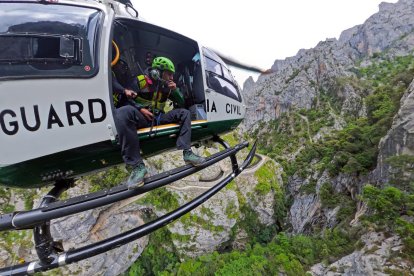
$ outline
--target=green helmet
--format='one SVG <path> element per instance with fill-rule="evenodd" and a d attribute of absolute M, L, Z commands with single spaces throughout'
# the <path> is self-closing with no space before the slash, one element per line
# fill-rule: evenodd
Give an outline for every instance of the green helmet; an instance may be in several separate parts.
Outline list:
<path fill-rule="evenodd" d="M 169 59 L 165 57 L 155 57 L 152 63 L 152 68 L 154 68 L 158 69 L 162 71 L 167 70 L 172 72 L 175 73 L 175 68 L 173 62 Z"/>

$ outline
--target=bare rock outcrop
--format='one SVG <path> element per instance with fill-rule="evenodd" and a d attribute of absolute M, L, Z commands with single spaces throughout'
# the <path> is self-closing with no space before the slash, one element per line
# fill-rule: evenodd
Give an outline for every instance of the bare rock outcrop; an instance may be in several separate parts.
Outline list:
<path fill-rule="evenodd" d="M 360 95 L 361 91 L 349 85 L 342 86 L 338 81 L 342 78 L 355 76 L 353 68 L 358 61 L 362 66 L 369 65 L 367 59 L 378 53 L 382 53 L 386 56 L 401 56 L 410 54 L 414 46 L 414 6 L 412 0 L 400 0 L 397 4 L 381 3 L 378 13 L 374 14 L 362 24 L 349 29 L 343 32 L 338 40 L 334 38 L 323 41 L 311 49 L 301 49 L 294 57 L 289 57 L 284 60 L 276 60 L 272 68 L 273 73 L 260 76 L 256 83 L 252 86 L 252 80 L 246 82 L 243 90 L 248 108 L 246 119 L 243 124 L 245 129 L 257 127 L 257 121 L 267 121 L 279 118 L 281 113 L 294 109 L 309 109 L 316 106 L 321 91 L 342 100 L 342 114 L 355 114 L 363 108 L 363 103 Z"/>
<path fill-rule="evenodd" d="M 400 237 L 396 236 L 387 237 L 382 233 L 371 232 L 362 236 L 361 241 L 365 244 L 363 248 L 348 255 L 327 266 L 321 263 L 313 266 L 310 271 L 312 275 L 319 276 L 325 275 L 329 276 L 342 275 L 348 276 L 355 275 L 365 275 L 369 276 L 378 275 L 389 275 L 391 271 L 397 274 L 403 275 L 406 272 L 410 271 L 410 264 L 395 256 L 402 250 L 402 243 Z M 411 269 L 411 273 L 414 273 L 414 269 Z"/>
<path fill-rule="evenodd" d="M 389 181 L 390 173 L 390 167 L 387 161 L 388 157 L 405 155 L 414 156 L 414 83 L 413 81 L 401 100 L 401 106 L 399 112 L 395 117 L 391 128 L 385 137 L 381 141 L 379 147 L 378 163 L 376 168 L 372 175 L 373 182 L 381 183 L 385 183 Z"/>

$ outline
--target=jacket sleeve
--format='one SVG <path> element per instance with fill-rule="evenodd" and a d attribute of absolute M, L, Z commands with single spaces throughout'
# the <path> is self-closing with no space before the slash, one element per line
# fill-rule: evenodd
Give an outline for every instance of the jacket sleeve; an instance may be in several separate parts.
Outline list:
<path fill-rule="evenodd" d="M 141 104 L 134 101 L 130 99 L 127 101 L 127 105 L 130 105 L 134 107 L 139 110 L 141 110 L 142 107 L 143 109 L 143 106 Z"/>
<path fill-rule="evenodd" d="M 112 82 L 112 86 L 113 92 L 118 92 L 116 93 L 124 94 L 125 92 L 124 93 L 125 88 L 119 83 L 114 74 L 113 73 Z"/>
<path fill-rule="evenodd" d="M 178 107 L 183 107 L 185 106 L 185 102 L 184 97 L 182 93 L 179 88 L 174 89 L 176 90 L 172 90 L 169 96 L 169 99 L 173 101 Z"/>

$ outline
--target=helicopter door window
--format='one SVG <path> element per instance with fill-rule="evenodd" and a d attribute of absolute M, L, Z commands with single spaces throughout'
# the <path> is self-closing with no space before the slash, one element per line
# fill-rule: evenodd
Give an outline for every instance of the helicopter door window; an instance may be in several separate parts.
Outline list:
<path fill-rule="evenodd" d="M 230 81 L 233 81 L 234 78 L 233 77 L 230 72 L 231 71 L 226 68 L 223 68 L 223 74 L 224 78 Z"/>
<path fill-rule="evenodd" d="M 60 77 L 92 77 L 98 72 L 97 59 L 98 32 L 102 19 L 102 12 L 92 8 L 58 4 L 46 5 L 39 3 L 0 2 L 1 19 L 0 30 L 0 79 L 17 78 L 38 78 L 55 76 Z"/>
<path fill-rule="evenodd" d="M 228 81 L 213 73 L 209 72 L 207 75 L 207 84 L 209 87 L 217 92 L 226 96 L 234 99 L 238 101 L 241 101 L 240 95 L 238 91 L 232 83 Z"/>
<path fill-rule="evenodd" d="M 0 40 L 5 49 L 0 52 L 0 62 L 8 62 L 18 64 L 16 63 L 23 62 L 28 63 L 37 61 L 41 62 L 74 63 L 80 61 L 80 54 L 79 52 L 80 40 L 77 40 L 65 37 L 47 37 L 37 36 L 31 37 L 26 35 L 16 36 L 18 35 L 10 36 L 4 36 L 0 35 Z"/>
<path fill-rule="evenodd" d="M 223 67 L 220 63 L 213 60 L 206 56 L 205 56 L 207 76 L 207 83 L 208 87 L 214 90 L 219 93 L 236 100 L 241 102 L 241 97 L 239 92 L 237 88 L 233 82 L 233 78 L 227 68 Z"/>
<path fill-rule="evenodd" d="M 60 41 L 59 53 L 60 57 L 67 58 L 74 58 L 75 56 L 75 40 L 70 38 L 71 37 L 60 37 Z"/>
<path fill-rule="evenodd" d="M 222 75 L 221 67 L 220 63 L 217 62 L 207 57 L 206 58 L 206 70 L 207 70 L 214 73 L 218 75 Z"/>

